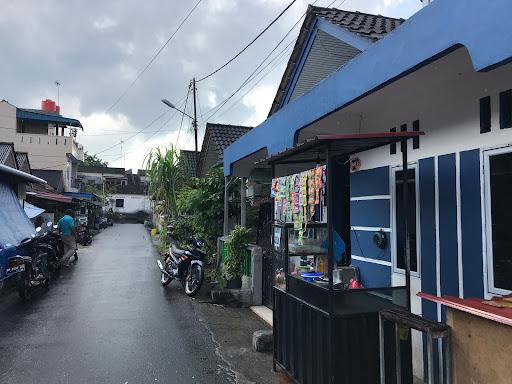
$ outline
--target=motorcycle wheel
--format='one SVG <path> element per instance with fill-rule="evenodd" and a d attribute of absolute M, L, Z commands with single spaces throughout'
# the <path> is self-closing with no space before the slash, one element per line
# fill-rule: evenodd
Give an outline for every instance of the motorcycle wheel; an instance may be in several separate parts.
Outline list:
<path fill-rule="evenodd" d="M 202 285 L 204 277 L 203 269 L 200 265 L 196 264 L 192 264 L 189 268 L 185 280 L 184 289 L 186 294 L 191 297 L 195 296 L 199 291 Z"/>
<path fill-rule="evenodd" d="M 32 296 L 32 288 L 30 284 L 31 280 L 31 268 L 29 264 L 25 264 L 25 271 L 23 275 L 22 281 L 19 282 L 18 291 L 20 298 L 26 301 L 30 300 Z"/>
<path fill-rule="evenodd" d="M 161 285 L 164 287 L 168 286 L 172 280 L 172 278 L 167 275 L 166 274 L 162 272 L 161 275 Z"/>

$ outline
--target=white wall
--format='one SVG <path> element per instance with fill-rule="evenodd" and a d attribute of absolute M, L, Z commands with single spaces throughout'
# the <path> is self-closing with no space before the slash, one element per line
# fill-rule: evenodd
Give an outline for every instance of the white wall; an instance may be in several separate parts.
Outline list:
<path fill-rule="evenodd" d="M 147 213 L 151 213 L 151 207 L 149 198 L 145 195 L 121 194 L 112 194 L 110 198 L 110 206 L 115 212 L 122 213 L 135 213 L 141 211 L 143 211 Z M 124 207 L 115 207 L 115 199 L 124 199 Z"/>

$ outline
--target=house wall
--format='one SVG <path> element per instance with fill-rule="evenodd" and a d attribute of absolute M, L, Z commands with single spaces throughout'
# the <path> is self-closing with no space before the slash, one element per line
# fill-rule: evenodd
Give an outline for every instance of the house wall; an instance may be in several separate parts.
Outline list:
<path fill-rule="evenodd" d="M 426 70 L 399 81 L 347 108 L 346 113 L 361 114 L 360 132 L 381 131 L 406 124 L 408 130 L 412 130 L 412 122 L 418 119 L 426 135 L 420 139 L 420 149 L 413 149 L 411 140 L 408 144 L 408 165 L 416 167 L 418 256 L 420 270 L 411 276 L 412 311 L 432 320 L 446 321 L 445 311 L 438 305 L 420 299 L 414 295 L 420 291 L 437 295 L 448 295 L 464 297 L 488 297 L 493 294 L 488 284 L 487 265 L 484 177 L 486 170 L 483 163 L 483 155 L 486 150 L 512 145 L 512 129 L 500 129 L 499 116 L 499 93 L 512 88 L 512 65 L 508 64 L 486 73 L 475 73 L 465 49 L 460 49 Z M 391 155 L 389 146 L 357 154 L 361 162 L 361 170 L 351 175 L 352 264 L 359 267 L 363 283 L 369 286 L 390 283 L 395 286 L 405 284 L 405 274 L 396 268 L 394 209 L 394 169 L 401 166 L 402 154 L 398 143 L 396 154 Z M 491 132 L 480 134 L 479 99 L 485 96 L 491 96 Z M 372 243 L 371 236 L 378 229 L 383 229 L 389 237 L 388 245 L 381 251 Z M 415 335 L 414 347 L 417 371 L 422 369 L 420 335 Z"/>
<path fill-rule="evenodd" d="M 109 207 L 113 209 L 114 212 L 121 213 L 135 213 L 141 211 L 143 211 L 147 213 L 151 213 L 151 207 L 149 197 L 145 195 L 119 194 L 112 194 L 109 199 L 110 200 Z M 124 199 L 124 207 L 115 207 L 115 199 Z"/>

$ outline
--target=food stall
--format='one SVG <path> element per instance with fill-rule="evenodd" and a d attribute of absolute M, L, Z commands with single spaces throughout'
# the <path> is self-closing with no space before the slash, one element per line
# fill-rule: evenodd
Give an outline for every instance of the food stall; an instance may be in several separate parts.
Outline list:
<path fill-rule="evenodd" d="M 284 370 L 298 383 L 379 383 L 379 310 L 398 307 L 410 310 L 410 254 L 406 247 L 406 286 L 363 287 L 358 280 L 358 269 L 351 267 L 350 187 L 351 155 L 371 149 L 398 142 L 402 144 L 403 169 L 407 170 L 407 140 L 423 134 L 422 132 L 397 132 L 393 133 L 371 133 L 318 136 L 292 148 L 263 160 L 260 164 L 269 165 L 273 173 L 272 194 L 274 199 L 273 226 L 274 278 L 274 367 Z M 412 382 L 411 344 L 410 335 L 406 332 L 400 343 L 402 382 Z M 386 383 L 397 382 L 394 372 L 396 344 L 392 342 L 384 346 L 386 357 Z M 386 334 L 394 335 L 394 329 L 390 323 L 385 328 Z M 408 193 L 405 189 L 403 205 L 406 210 Z M 407 221 L 404 226 L 405 238 L 409 238 Z"/>
<path fill-rule="evenodd" d="M 512 356 L 512 296 L 504 297 L 494 297 L 488 301 L 480 298 L 462 298 L 450 296 L 439 297 L 425 293 L 418 293 L 419 297 L 445 306 L 447 323 L 451 327 L 452 346 L 453 384 L 472 383 L 484 383 L 503 384 L 510 383 L 510 356 Z"/>

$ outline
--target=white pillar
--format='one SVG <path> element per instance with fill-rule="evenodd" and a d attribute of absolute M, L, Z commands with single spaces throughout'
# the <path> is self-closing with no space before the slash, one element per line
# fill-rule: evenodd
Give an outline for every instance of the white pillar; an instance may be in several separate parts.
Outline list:
<path fill-rule="evenodd" d="M 225 177 L 225 181 L 224 202 L 224 217 L 223 234 L 227 236 L 229 229 L 229 200 L 229 186 L 230 182 L 229 177 Z"/>
<path fill-rule="evenodd" d="M 240 221 L 240 225 L 244 227 L 246 226 L 246 179 L 243 177 L 241 177 L 240 191 L 241 203 L 240 214 L 241 216 Z"/>

